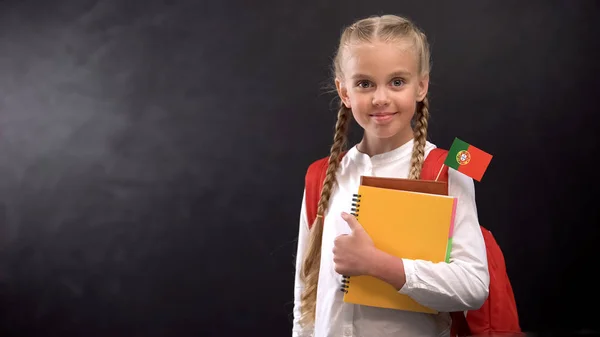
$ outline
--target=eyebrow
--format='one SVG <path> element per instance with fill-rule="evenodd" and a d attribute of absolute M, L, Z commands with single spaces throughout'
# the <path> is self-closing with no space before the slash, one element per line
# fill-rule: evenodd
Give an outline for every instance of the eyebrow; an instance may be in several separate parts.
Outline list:
<path fill-rule="evenodd" d="M 402 71 L 397 71 L 391 74 L 391 77 L 407 77 L 411 76 L 411 73 L 409 71 L 401 70 Z"/>
<path fill-rule="evenodd" d="M 390 76 L 391 78 L 398 77 L 410 77 L 411 75 L 412 74 L 408 71 L 407 71 L 402 70 L 391 73 Z M 370 76 L 363 74 L 359 73 L 352 75 L 352 79 L 366 78 L 370 78 Z"/>

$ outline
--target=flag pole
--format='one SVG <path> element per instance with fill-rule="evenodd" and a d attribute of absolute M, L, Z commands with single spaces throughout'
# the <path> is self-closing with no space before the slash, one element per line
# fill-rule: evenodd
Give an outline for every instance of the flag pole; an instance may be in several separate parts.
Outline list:
<path fill-rule="evenodd" d="M 435 180 L 437 182 L 443 169 L 445 165 L 443 163 L 439 171 Z"/>

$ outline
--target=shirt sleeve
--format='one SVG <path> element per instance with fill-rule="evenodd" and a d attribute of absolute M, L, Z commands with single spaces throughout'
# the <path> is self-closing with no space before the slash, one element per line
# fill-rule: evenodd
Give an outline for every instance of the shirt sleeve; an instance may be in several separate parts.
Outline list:
<path fill-rule="evenodd" d="M 475 310 L 481 307 L 487 298 L 489 291 L 489 272 L 485 244 L 478 219 L 475 197 L 474 183 L 471 178 L 457 171 L 450 169 L 448 173 L 449 195 L 457 197 L 457 206 L 453 239 L 449 263 L 433 263 L 429 261 L 403 259 L 406 278 L 406 283 L 398 292 L 408 295 L 420 304 L 442 312 Z"/>
<path fill-rule="evenodd" d="M 312 336 L 312 330 L 303 327 L 299 324 L 300 314 L 300 310 L 301 294 L 304 288 L 304 285 L 300 277 L 303 255 L 308 239 L 309 230 L 305 204 L 306 200 L 305 190 L 304 192 L 301 209 L 298 234 L 298 239 L 295 266 L 294 297 L 293 320 L 292 337 L 303 337 Z"/>

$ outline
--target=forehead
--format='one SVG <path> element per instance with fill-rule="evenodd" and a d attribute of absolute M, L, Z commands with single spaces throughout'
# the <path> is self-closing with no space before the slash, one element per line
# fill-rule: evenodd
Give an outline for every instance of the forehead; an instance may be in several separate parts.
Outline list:
<path fill-rule="evenodd" d="M 345 48 L 341 65 L 343 73 L 347 77 L 351 77 L 357 73 L 375 77 L 381 76 L 383 77 L 387 76 L 391 73 L 400 71 L 415 75 L 418 73 L 418 59 L 413 45 L 406 41 L 401 41 L 387 42 L 378 41 L 374 42 L 366 42 L 349 45 Z"/>

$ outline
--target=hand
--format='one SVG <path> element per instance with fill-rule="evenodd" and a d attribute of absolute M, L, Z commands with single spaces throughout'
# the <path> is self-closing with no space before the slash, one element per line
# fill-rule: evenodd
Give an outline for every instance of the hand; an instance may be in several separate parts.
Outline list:
<path fill-rule="evenodd" d="M 349 224 L 352 234 L 344 234 L 337 237 L 334 242 L 333 255 L 333 259 L 335 266 L 335 271 L 341 275 L 350 276 L 367 275 L 371 264 L 372 256 L 376 249 L 372 240 L 354 216 L 343 212 L 341 217 Z"/>

